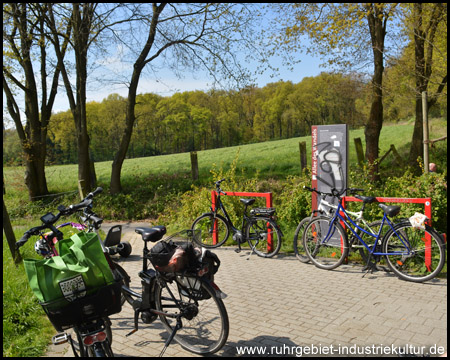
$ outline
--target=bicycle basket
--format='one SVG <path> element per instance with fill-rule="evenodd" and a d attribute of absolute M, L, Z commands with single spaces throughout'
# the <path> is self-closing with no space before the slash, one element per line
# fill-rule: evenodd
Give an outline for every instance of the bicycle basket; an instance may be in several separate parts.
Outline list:
<path fill-rule="evenodd" d="M 40 303 L 56 330 L 60 332 L 73 327 L 90 321 L 117 313 L 121 311 L 121 281 L 116 281 L 105 286 L 98 288 L 96 292 L 81 298 L 75 300 L 68 305 L 65 297 L 47 302 Z"/>
<path fill-rule="evenodd" d="M 272 216 L 275 214 L 276 210 L 275 208 L 271 207 L 269 208 L 255 208 L 251 210 L 250 209 L 250 214 L 256 216 Z"/>

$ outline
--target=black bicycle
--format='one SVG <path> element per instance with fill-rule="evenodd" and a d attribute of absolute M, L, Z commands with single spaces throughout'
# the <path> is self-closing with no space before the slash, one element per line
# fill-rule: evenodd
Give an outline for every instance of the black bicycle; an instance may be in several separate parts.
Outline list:
<path fill-rule="evenodd" d="M 149 228 L 144 227 L 136 228 L 135 232 L 141 235 L 144 242 L 143 257 L 143 267 L 139 274 L 142 285 L 142 292 L 138 293 L 123 285 L 122 292 L 133 298 L 134 320 L 134 329 L 126 336 L 129 336 L 138 330 L 139 314 L 143 323 L 149 324 L 156 320 L 158 316 L 166 329 L 170 334 L 160 355 L 161 357 L 173 339 L 185 349 L 196 354 L 207 355 L 215 353 L 222 348 L 228 338 L 229 328 L 229 322 L 227 312 L 222 298 L 227 297 L 214 282 L 213 276 L 221 263 L 213 253 L 189 246 L 185 247 L 186 251 L 181 251 L 182 257 L 175 257 L 175 251 L 178 247 L 177 243 L 187 245 L 191 244 L 197 235 L 195 231 L 185 230 L 169 237 L 156 244 L 149 251 L 148 242 L 158 242 L 166 232 L 166 228 L 162 225 Z M 176 262 L 186 261 L 188 252 L 190 256 L 188 264 L 181 269 L 166 272 L 157 270 L 160 259 Z M 160 244 L 170 248 L 166 253 L 155 254 L 153 250 Z M 151 269 L 147 266 L 149 260 L 156 269 Z"/>
<path fill-rule="evenodd" d="M 233 240 L 238 243 L 238 248 L 234 251 L 241 252 L 241 245 L 247 241 L 252 251 L 250 254 L 254 252 L 259 256 L 267 258 L 275 256 L 280 251 L 283 234 L 275 219 L 275 208 L 257 208 L 251 209 L 249 214 L 247 214 L 247 208 L 255 202 L 255 199 L 239 199 L 245 206 L 242 222 L 242 226 L 240 230 L 234 226 L 221 200 L 221 195 L 227 195 L 219 186 L 226 179 L 221 179 L 215 183 L 217 195 L 217 202 L 214 210 L 211 206 L 211 212 L 205 213 L 198 217 L 193 223 L 191 230 L 201 230 L 201 238 L 194 240 L 201 246 L 207 248 L 216 248 L 224 244 L 227 240 L 231 232 L 233 233 Z M 218 214 L 219 209 L 223 212 L 224 216 Z"/>

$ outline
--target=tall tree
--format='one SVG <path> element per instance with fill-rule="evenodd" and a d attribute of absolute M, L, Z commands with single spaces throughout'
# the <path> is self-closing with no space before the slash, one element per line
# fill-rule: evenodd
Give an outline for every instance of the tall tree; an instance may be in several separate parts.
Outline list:
<path fill-rule="evenodd" d="M 447 28 L 447 4 L 443 3 L 415 3 L 409 6 L 411 7 L 406 20 L 409 25 L 409 32 L 413 37 L 415 66 L 414 64 L 415 84 L 415 123 L 410 152 L 410 163 L 417 171 L 421 171 L 417 160 L 418 156 L 423 157 L 423 125 L 422 92 L 430 90 L 430 85 L 433 81 L 437 83 L 434 87 L 434 93 L 429 94 L 427 106 L 429 110 L 435 103 L 447 84 L 447 69 L 446 64 L 447 44 L 446 40 Z M 433 73 L 439 66 L 436 62 L 436 51 L 440 57 L 445 53 L 445 66 L 439 74 L 433 80 Z M 440 31 L 445 37 L 444 42 L 440 41 L 445 47 L 439 46 L 438 37 Z"/>
<path fill-rule="evenodd" d="M 313 4 L 284 4 L 280 7 L 282 16 L 277 19 L 283 27 L 284 33 L 275 35 L 277 41 L 271 51 L 276 52 L 282 47 L 292 55 L 296 51 L 306 49 L 314 52 L 324 57 L 329 65 L 334 65 L 341 69 L 364 70 L 369 62 L 373 66 L 372 79 L 372 101 L 370 113 L 365 128 L 366 150 L 366 156 L 371 166 L 371 172 L 374 179 L 378 179 L 378 166 L 376 161 L 379 153 L 379 138 L 383 121 L 382 83 L 383 77 L 385 50 L 385 41 L 387 30 L 387 22 L 392 18 L 397 4 L 373 3 L 329 3 L 323 4 L 315 3 Z M 304 45 L 302 38 L 306 34 L 312 41 L 311 45 Z M 274 26 L 275 31 L 280 28 Z"/>
<path fill-rule="evenodd" d="M 116 22 L 112 21 L 113 15 L 117 9 L 121 7 L 121 4 L 77 3 L 69 4 L 49 4 L 46 20 L 51 30 L 49 37 L 53 44 L 58 61 L 75 125 L 77 139 L 78 161 L 78 180 L 80 181 L 83 193 L 89 192 L 95 185 L 96 180 L 94 164 L 91 159 L 89 147 L 90 141 L 87 124 L 86 109 L 86 97 L 88 74 L 88 52 L 95 45 L 100 46 L 99 38 L 106 30 L 111 28 L 118 22 L 126 21 L 129 19 L 120 19 Z M 75 62 L 75 83 L 74 90 L 70 78 L 70 65 L 64 61 L 61 38 L 64 42 L 68 41 L 74 52 Z M 62 33 L 59 29 L 66 29 L 66 33 Z M 98 9 L 104 5 L 103 12 Z"/>
<path fill-rule="evenodd" d="M 163 58 L 176 73 L 183 69 L 195 70 L 201 67 L 207 70 L 215 81 L 223 74 L 239 82 L 242 78 L 243 72 L 237 60 L 235 44 L 243 41 L 250 43 L 251 39 L 249 33 L 239 38 L 239 34 L 249 26 L 251 17 L 256 15 L 255 9 L 251 11 L 247 9 L 245 5 L 224 3 L 193 3 L 189 4 L 177 3 L 152 3 L 150 14 L 142 17 L 149 19 L 147 26 L 147 38 L 133 66 L 133 71 L 129 84 L 127 109 L 126 114 L 126 128 L 112 165 L 110 192 L 114 194 L 121 191 L 120 173 L 129 145 L 135 120 L 135 108 L 137 91 L 142 72 L 146 66 L 159 58 Z"/>
<path fill-rule="evenodd" d="M 87 131 L 86 116 L 86 105 L 87 55 L 88 49 L 93 40 L 97 36 L 92 36 L 94 24 L 94 15 L 97 4 L 87 4 L 73 3 L 71 10 L 62 6 L 55 4 L 50 5 L 47 21 L 51 30 L 50 40 L 52 41 L 58 60 L 58 64 L 62 72 L 63 79 L 75 126 L 77 138 L 78 162 L 78 179 L 81 183 L 82 189 L 84 193 L 89 192 L 94 186 L 94 182 L 91 162 L 89 154 L 89 136 Z M 61 36 L 64 41 L 69 41 L 75 53 L 75 62 L 76 76 L 75 95 L 72 88 L 67 67 L 62 56 L 62 49 L 60 41 Z M 61 23 L 63 23 L 67 31 L 63 38 L 60 31 Z M 60 9 L 54 10 L 55 6 L 60 6 Z M 57 19 L 55 13 L 59 15 Z"/>
<path fill-rule="evenodd" d="M 13 120 L 22 145 L 25 156 L 26 169 L 25 174 L 25 182 L 27 186 L 30 200 L 33 201 L 48 193 L 45 171 L 47 129 L 57 90 L 60 71 L 58 67 L 52 70 L 53 74 L 50 90 L 48 87 L 48 70 L 49 60 L 47 54 L 47 45 L 45 37 L 47 31 L 43 19 L 47 9 L 45 4 L 9 3 L 3 5 L 3 37 L 4 41 L 3 88 L 7 101 L 8 112 Z M 21 108 L 18 103 L 15 87 L 24 93 L 25 127 L 22 123 Z M 63 42 L 60 55 L 63 60 L 66 50 L 67 42 Z M 33 66 L 40 63 L 40 70 L 36 71 Z M 36 80 L 40 78 L 40 87 Z M 40 59 L 35 62 L 34 58 Z"/>

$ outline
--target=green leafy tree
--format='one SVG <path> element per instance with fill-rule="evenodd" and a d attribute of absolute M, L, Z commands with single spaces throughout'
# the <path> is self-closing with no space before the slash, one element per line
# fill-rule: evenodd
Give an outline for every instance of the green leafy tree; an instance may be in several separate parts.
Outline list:
<path fill-rule="evenodd" d="M 87 193 L 95 187 L 96 180 L 94 164 L 91 159 L 90 148 L 90 138 L 88 132 L 86 108 L 86 97 L 89 60 L 93 60 L 88 56 L 94 45 L 99 46 L 101 42 L 99 40 L 101 35 L 116 23 L 112 20 L 116 10 L 122 6 L 121 4 L 77 3 L 70 4 L 48 4 L 48 10 L 45 20 L 51 31 L 48 38 L 52 43 L 58 62 L 58 67 L 61 71 L 64 84 L 73 117 L 77 139 L 78 163 L 78 177 L 83 193 Z M 61 44 L 62 40 L 64 44 L 69 42 L 74 54 L 75 66 L 75 86 L 71 83 L 70 72 L 72 66 L 62 56 L 64 48 Z M 117 19 L 119 23 L 126 19 Z"/>
<path fill-rule="evenodd" d="M 280 47 L 291 53 L 305 49 L 323 56 L 329 65 L 344 69 L 364 67 L 369 60 L 373 66 L 371 110 L 365 127 L 366 149 L 366 156 L 371 166 L 373 179 L 379 179 L 377 162 L 379 145 L 379 138 L 383 121 L 383 95 L 382 86 L 385 50 L 385 41 L 388 21 L 393 18 L 397 4 L 375 3 L 310 3 L 306 4 L 282 4 L 280 8 L 281 16 L 277 19 L 284 29 L 283 35 L 276 34 L 275 48 L 271 48 L 273 52 L 279 51 Z M 305 34 L 311 41 L 311 45 L 304 45 L 302 38 Z M 278 31 L 279 27 L 273 27 Z"/>
<path fill-rule="evenodd" d="M 136 96 L 140 77 L 145 67 L 152 64 L 158 58 L 164 58 L 170 68 L 179 74 L 181 69 L 195 70 L 201 67 L 207 70 L 214 80 L 219 80 L 221 75 L 239 83 L 245 74 L 237 59 L 236 46 L 243 41 L 248 45 L 251 41 L 250 33 L 243 33 L 249 26 L 251 17 L 258 15 L 256 9 L 248 10 L 249 5 L 222 3 L 199 3 L 183 4 L 153 3 L 149 11 L 141 4 L 133 10 L 142 14 L 142 19 L 149 19 L 145 24 L 147 37 L 145 42 L 136 46 L 140 51 L 133 66 L 133 73 L 129 82 L 128 100 L 126 118 L 126 127 L 120 145 L 113 162 L 111 176 L 110 191 L 113 195 L 121 190 L 120 174 L 130 142 L 136 117 L 135 112 Z M 165 120 L 173 127 L 181 121 L 185 121 L 189 117 L 170 115 L 170 119 Z M 176 138 L 172 140 L 179 144 L 181 139 Z"/>
<path fill-rule="evenodd" d="M 432 3 L 428 4 L 418 3 L 414 3 L 407 14 L 407 22 L 409 26 L 409 33 L 413 36 L 414 42 L 414 57 L 415 61 L 414 66 L 416 99 L 415 100 L 415 118 L 416 118 L 410 153 L 410 163 L 415 167 L 417 172 L 421 171 L 416 159 L 420 156 L 423 157 L 423 148 L 422 144 L 423 136 L 423 126 L 422 93 L 433 88 L 433 92 L 429 94 L 427 107 L 430 108 L 435 105 L 439 96 L 443 91 L 447 84 L 447 4 L 443 3 Z"/>
<path fill-rule="evenodd" d="M 3 89 L 6 99 L 8 112 L 13 120 L 25 155 L 25 182 L 28 189 L 29 198 L 32 202 L 49 193 L 45 173 L 45 168 L 47 137 L 47 131 L 52 109 L 57 92 L 57 88 L 60 71 L 58 67 L 51 70 L 52 78 L 48 77 L 48 71 L 51 60 L 48 55 L 48 50 L 45 35 L 48 31 L 44 22 L 43 18 L 48 10 L 46 4 L 7 3 L 3 5 L 3 60 Z M 18 102 L 17 91 L 23 92 L 25 120 L 23 125 L 22 116 L 23 112 L 22 107 Z M 65 56 L 67 42 L 63 42 L 61 49 L 61 59 Z M 36 64 L 35 59 L 40 66 L 39 71 L 35 70 Z M 47 82 L 51 82 L 50 89 Z"/>

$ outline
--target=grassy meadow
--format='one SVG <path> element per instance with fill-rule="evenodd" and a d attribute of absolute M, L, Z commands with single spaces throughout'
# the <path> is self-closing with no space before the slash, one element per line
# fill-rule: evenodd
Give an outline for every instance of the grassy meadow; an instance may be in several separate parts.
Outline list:
<path fill-rule="evenodd" d="M 309 167 L 311 163 L 311 137 L 307 136 L 198 152 L 200 179 L 194 183 L 191 179 L 190 154 L 186 153 L 131 159 L 125 161 L 122 171 L 123 193 L 113 196 L 108 193 L 111 170 L 111 161 L 95 163 L 98 186 L 105 188 L 94 204 L 94 210 L 107 220 L 139 220 L 146 219 L 151 223 L 165 224 L 170 232 L 190 225 L 195 217 L 208 210 L 210 193 L 214 186 L 213 181 L 220 176 L 228 177 L 229 182 L 223 183 L 223 189 L 231 191 L 272 191 L 280 225 L 284 234 L 282 252 L 292 252 L 292 240 L 296 225 L 303 217 L 309 215 L 311 194 L 302 190 L 302 185 L 310 185 L 310 177 L 300 174 L 299 142 L 306 141 Z M 22 264 L 14 266 L 4 236 L 3 245 L 3 356 L 40 356 L 44 353 L 54 331 L 28 286 Z M 430 161 L 438 164 L 438 174 L 415 177 L 393 163 L 393 156 L 389 155 L 381 165 L 382 185 L 371 184 L 367 177 L 367 169 L 362 170 L 357 166 L 354 138 L 361 138 L 365 149 L 364 129 L 350 130 L 349 149 L 349 161 L 350 165 L 349 186 L 362 187 L 368 190 L 367 195 L 402 197 L 433 197 L 433 222 L 440 232 L 447 231 L 447 162 L 446 141 L 435 144 L 430 150 Z M 77 164 L 47 166 L 46 173 L 49 191 L 52 195 L 33 203 L 29 203 L 26 185 L 24 183 L 24 167 L 3 167 L 5 190 L 4 199 L 17 239 L 21 237 L 24 231 L 39 224 L 39 217 L 49 211 L 55 211 L 59 204 L 67 205 L 79 202 L 77 179 Z M 407 159 L 414 123 L 384 124 L 380 138 L 380 156 L 384 155 L 393 143 L 402 158 Z M 437 119 L 431 122 L 429 138 L 434 139 L 447 134 L 447 120 Z M 227 207 L 235 218 L 242 207 L 237 199 L 227 198 Z M 33 251 L 34 241 L 30 241 L 23 247 L 24 257 L 38 256 Z M 422 210 L 402 205 L 402 216 Z M 446 266 L 441 275 L 446 277 Z"/>
<path fill-rule="evenodd" d="M 205 182 L 210 176 L 210 169 L 214 166 L 226 168 L 230 166 L 239 148 L 239 166 L 246 171 L 248 177 L 258 172 L 261 178 L 284 178 L 289 175 L 300 175 L 299 142 L 305 141 L 307 146 L 307 160 L 310 167 L 311 155 L 311 136 L 303 137 L 230 147 L 226 148 L 198 151 L 200 182 Z M 136 179 L 157 176 L 190 175 L 190 153 L 181 153 L 179 154 L 163 155 L 144 158 L 127 159 L 124 163 L 122 171 L 122 183 L 125 193 L 130 191 Z M 75 163 L 70 165 L 55 165 L 46 167 L 46 174 L 49 191 L 54 194 L 68 192 L 77 190 L 78 167 Z M 407 152 L 407 145 L 410 141 L 413 129 L 412 123 L 384 126 L 381 133 L 380 144 L 380 156 L 389 150 L 390 144 L 395 144 L 399 152 Z M 28 201 L 26 189 L 23 179 L 24 168 L 18 167 L 4 167 L 4 172 L 7 202 L 13 199 Z M 99 185 L 105 188 L 109 187 L 112 161 L 95 162 L 96 175 Z M 354 148 L 354 138 L 360 137 L 365 146 L 364 129 L 350 130 L 350 163 L 356 163 L 356 154 Z"/>

